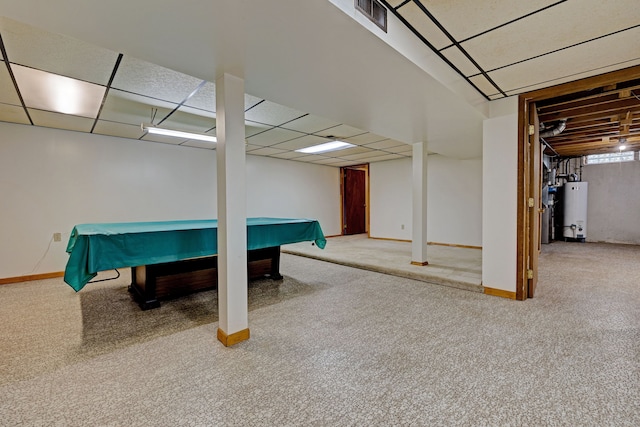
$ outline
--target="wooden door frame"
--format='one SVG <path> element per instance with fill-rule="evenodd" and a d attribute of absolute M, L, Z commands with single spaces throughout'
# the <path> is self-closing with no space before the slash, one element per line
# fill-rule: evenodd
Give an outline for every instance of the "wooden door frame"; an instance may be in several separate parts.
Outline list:
<path fill-rule="evenodd" d="M 516 300 L 525 300 L 528 295 L 528 281 L 527 276 L 529 249 L 529 244 L 527 228 L 528 224 L 528 200 L 530 192 L 530 184 L 529 179 L 531 171 L 531 160 L 529 155 L 528 146 L 529 137 L 528 130 L 530 108 L 535 102 L 618 83 L 624 81 L 640 78 L 640 65 L 607 73 L 522 94 L 518 96 L 518 174 L 517 197 L 517 247 Z M 533 273 L 537 276 L 537 267 Z"/>
<path fill-rule="evenodd" d="M 365 171 L 365 202 L 366 206 L 365 211 L 365 228 L 368 237 L 370 237 L 370 206 L 369 163 L 362 164 L 340 167 L 340 226 L 341 230 L 340 235 L 345 235 L 344 230 L 344 201 L 345 203 L 344 178 L 346 169 L 353 169 Z"/>

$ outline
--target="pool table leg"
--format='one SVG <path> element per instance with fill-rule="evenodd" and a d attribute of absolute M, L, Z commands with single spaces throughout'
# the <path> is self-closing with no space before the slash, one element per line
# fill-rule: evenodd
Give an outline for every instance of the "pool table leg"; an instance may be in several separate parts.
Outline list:
<path fill-rule="evenodd" d="M 274 280 L 282 280 L 283 276 L 280 273 L 280 246 L 271 248 L 273 249 L 271 259 L 271 267 L 270 278 Z"/>
<path fill-rule="evenodd" d="M 129 292 L 133 294 L 134 299 L 136 300 L 143 311 L 160 307 L 160 303 L 156 297 L 155 286 L 155 278 L 146 277 L 146 266 L 139 266 L 137 267 L 131 267 L 131 273 L 132 283 L 128 288 Z M 141 283 L 144 283 L 144 288 L 141 287 Z"/>

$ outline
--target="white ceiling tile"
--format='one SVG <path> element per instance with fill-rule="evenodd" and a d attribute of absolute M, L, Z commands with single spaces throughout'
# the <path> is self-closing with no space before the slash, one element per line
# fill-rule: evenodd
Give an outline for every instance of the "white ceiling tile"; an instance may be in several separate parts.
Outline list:
<path fill-rule="evenodd" d="M 274 148 L 277 148 L 291 150 L 295 150 L 312 146 L 328 142 L 326 138 L 319 137 L 314 135 L 305 135 L 305 136 L 275 145 L 274 144 Z"/>
<path fill-rule="evenodd" d="M 492 94 L 494 95 L 489 95 L 490 100 L 494 100 L 499 99 L 504 97 L 504 95 L 500 94 Z"/>
<path fill-rule="evenodd" d="M 214 120 L 215 123 L 216 114 L 215 112 L 194 107 L 191 107 L 183 105 L 179 107 L 179 111 L 190 114 L 209 118 Z"/>
<path fill-rule="evenodd" d="M 495 94 L 497 91 L 496 87 L 483 75 L 478 75 L 469 78 L 470 81 L 481 91 L 486 95 L 491 94 Z M 496 84 L 501 85 L 497 81 Z"/>
<path fill-rule="evenodd" d="M 363 145 L 377 142 L 387 139 L 384 137 L 371 133 L 366 133 L 359 135 L 347 138 L 346 137 L 346 142 L 358 145 Z"/>
<path fill-rule="evenodd" d="M 363 153 L 371 153 L 375 151 L 364 147 L 356 146 L 358 147 L 346 148 L 348 149 L 339 150 L 327 153 L 326 154 L 327 156 L 344 158 L 351 155 Z"/>
<path fill-rule="evenodd" d="M 4 104 L 0 103 L 0 121 L 15 123 L 26 124 L 30 124 L 28 117 L 23 108 L 19 106 Z"/>
<path fill-rule="evenodd" d="M 247 138 L 249 137 L 273 128 L 274 127 L 270 125 L 266 125 L 254 122 L 249 121 L 245 121 L 245 137 Z"/>
<path fill-rule="evenodd" d="M 265 147 L 255 145 L 247 144 L 245 144 L 245 151 L 247 152 L 251 152 L 251 151 L 264 148 Z"/>
<path fill-rule="evenodd" d="M 377 162 L 381 161 L 392 160 L 396 159 L 405 158 L 406 156 L 399 155 L 395 154 L 391 154 L 372 158 L 368 161 L 373 162 Z"/>
<path fill-rule="evenodd" d="M 503 24 L 557 2 L 557 0 L 530 0 L 524 1 L 502 0 L 457 0 L 453 1 L 441 0 L 420 0 L 437 20 L 458 41 L 462 40 Z"/>
<path fill-rule="evenodd" d="M 197 133 L 204 133 L 216 126 L 216 120 L 211 118 L 190 114 L 179 110 L 175 112 L 160 124 L 157 126 L 164 128 Z M 215 130 L 208 133 L 212 136 L 215 136 Z"/>
<path fill-rule="evenodd" d="M 366 146 L 364 147 L 375 149 L 386 149 L 388 148 L 406 145 L 407 144 L 402 143 L 402 142 L 390 139 L 385 139 L 385 140 L 372 143 L 363 145 Z"/>
<path fill-rule="evenodd" d="M 315 155 L 313 159 L 308 159 L 308 155 L 300 160 L 306 161 L 310 161 L 314 163 L 326 165 L 330 165 L 336 163 L 344 161 L 339 159 L 328 157 L 320 156 L 316 156 Z"/>
<path fill-rule="evenodd" d="M 344 124 L 339 125 L 322 131 L 316 132 L 317 135 L 329 137 L 334 137 L 338 139 L 342 139 L 347 138 L 366 133 L 366 131 L 349 126 Z"/>
<path fill-rule="evenodd" d="M 54 111 L 62 113 L 95 118 L 98 113 L 105 91 L 105 87 L 94 84 L 42 71 L 30 68 L 14 65 L 12 69 L 19 89 L 26 106 L 32 108 Z"/>
<path fill-rule="evenodd" d="M 0 103 L 16 105 L 22 105 L 16 91 L 12 80 L 6 67 L 2 64 L 0 64 Z"/>
<path fill-rule="evenodd" d="M 245 111 L 253 107 L 257 104 L 263 101 L 263 99 L 258 97 L 253 96 L 245 93 L 244 97 L 245 107 Z"/>
<path fill-rule="evenodd" d="M 611 71 L 611 65 L 615 64 L 617 69 L 633 65 L 640 57 L 640 26 L 629 30 L 568 49 L 498 70 L 489 74 L 505 91 L 530 90 L 535 85 L 543 83 L 548 86 L 589 76 Z M 629 47 L 635 45 L 635 49 Z M 622 64 L 623 60 L 628 63 Z M 595 56 L 594 52 L 599 52 Z"/>
<path fill-rule="evenodd" d="M 198 87 L 202 80 L 153 64 L 133 58 L 128 56 L 124 56 L 113 82 L 112 87 L 133 93 L 174 103 L 180 103 Z"/>
<path fill-rule="evenodd" d="M 287 151 L 280 154 L 275 154 L 271 156 L 283 159 L 294 159 L 308 156 L 307 154 L 295 152 L 296 151 Z"/>
<path fill-rule="evenodd" d="M 189 147 L 207 149 L 212 150 L 216 149 L 217 144 L 215 142 L 211 142 L 198 140 L 189 140 L 180 145 Z"/>
<path fill-rule="evenodd" d="M 93 133 L 117 137 L 133 139 L 137 139 L 141 137 L 144 133 L 139 125 L 137 126 L 129 124 L 126 124 L 101 120 L 100 119 L 97 123 Z"/>
<path fill-rule="evenodd" d="M 398 153 L 412 155 L 413 148 L 411 145 L 407 144 L 403 144 L 398 146 L 387 148 L 383 150 L 389 152 L 394 153 Z"/>
<path fill-rule="evenodd" d="M 451 44 L 450 40 L 414 2 L 410 2 L 396 10 L 412 25 L 412 27 L 416 30 L 437 49 L 441 49 L 446 46 Z"/>
<path fill-rule="evenodd" d="M 639 17 L 636 11 L 640 10 L 637 0 L 616 0 L 614 8 L 609 2 L 599 0 L 580 0 L 580 9 L 589 13 L 576 13 L 576 3 L 566 2 L 463 43 L 462 47 L 487 71 L 563 48 L 630 27 L 638 24 Z M 636 40 L 635 44 L 625 47 L 630 48 L 639 45 Z"/>
<path fill-rule="evenodd" d="M 207 82 L 186 102 L 184 104 L 185 106 L 194 107 L 201 110 L 207 111 L 212 113 L 216 111 L 216 99 L 215 84 L 211 82 Z"/>
<path fill-rule="evenodd" d="M 379 157 L 389 155 L 389 153 L 386 153 L 382 151 L 372 151 L 364 153 L 347 155 L 348 156 L 341 155 L 340 158 L 348 160 L 360 160 Z"/>
<path fill-rule="evenodd" d="M 442 51 L 441 52 L 461 73 L 468 77 L 468 76 L 476 74 L 480 72 L 480 70 L 464 55 L 460 49 L 454 46 L 454 47 L 449 48 Z"/>
<path fill-rule="evenodd" d="M 33 109 L 28 109 L 30 115 L 33 121 L 34 125 L 38 126 L 61 129 L 83 132 L 90 132 L 94 122 L 94 120 L 87 118 L 52 112 Z"/>
<path fill-rule="evenodd" d="M 335 121 L 312 115 L 309 114 L 303 117 L 297 119 L 284 125 L 283 127 L 289 129 L 295 130 L 307 133 L 313 133 L 317 132 L 333 127 L 340 125 L 340 123 Z"/>
<path fill-rule="evenodd" d="M 287 151 L 285 150 L 268 147 L 262 147 L 262 148 L 255 150 L 251 151 L 250 154 L 253 155 L 267 156 L 281 154 Z"/>
<path fill-rule="evenodd" d="M 130 124 L 139 126 L 143 123 L 151 123 L 153 112 L 156 108 L 154 123 L 156 123 L 172 111 L 177 105 L 168 102 L 133 94 L 114 89 L 111 89 L 108 94 L 104 105 L 100 115 L 100 119 L 110 121 Z"/>
<path fill-rule="evenodd" d="M 291 121 L 304 115 L 305 113 L 296 110 L 268 101 L 264 101 L 245 112 L 245 119 L 265 124 L 268 124 L 276 126 Z"/>
<path fill-rule="evenodd" d="M 105 49 L 65 36 L 44 31 L 0 16 L 0 29 L 7 52 L 8 59 L 14 63 L 53 73 L 103 85 L 107 84 L 117 61 L 118 53 Z"/>
<path fill-rule="evenodd" d="M 392 8 L 396 8 L 399 5 L 405 1 L 406 0 L 387 0 L 387 1 Z"/>
<path fill-rule="evenodd" d="M 246 137 L 249 144 L 256 145 L 267 146 L 276 144 L 299 137 L 304 135 L 301 133 L 289 130 L 278 128 L 274 128 L 267 131 L 252 136 Z"/>

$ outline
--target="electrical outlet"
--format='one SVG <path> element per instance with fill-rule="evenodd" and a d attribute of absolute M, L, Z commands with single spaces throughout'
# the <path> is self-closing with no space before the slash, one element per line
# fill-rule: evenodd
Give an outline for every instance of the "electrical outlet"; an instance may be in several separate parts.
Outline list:
<path fill-rule="evenodd" d="M 53 233 L 53 241 L 56 242 L 61 242 L 62 238 L 61 233 L 57 232 L 59 233 Z"/>
<path fill-rule="evenodd" d="M 405 225 L 403 223 L 401 226 L 401 230 L 404 230 L 405 229 Z"/>

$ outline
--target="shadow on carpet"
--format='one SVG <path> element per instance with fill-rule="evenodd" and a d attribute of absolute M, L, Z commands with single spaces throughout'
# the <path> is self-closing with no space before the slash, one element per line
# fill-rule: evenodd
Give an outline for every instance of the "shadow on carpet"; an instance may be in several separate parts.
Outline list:
<path fill-rule="evenodd" d="M 86 355 L 97 355 L 117 349 L 218 321 L 218 294 L 216 289 L 199 292 L 173 299 L 161 301 L 161 307 L 143 312 L 132 298 L 126 287 L 106 287 L 84 291 L 80 294 L 82 317 L 82 341 L 80 352 Z M 249 311 L 268 306 L 287 300 L 312 293 L 314 289 L 311 285 L 300 282 L 286 275 L 283 280 L 260 279 L 250 281 L 248 289 L 248 307 Z"/>

